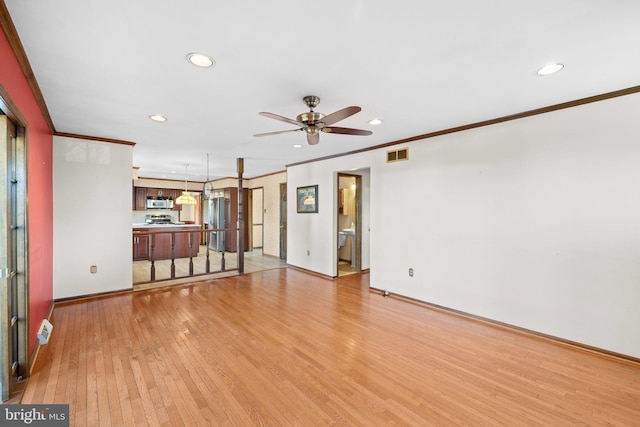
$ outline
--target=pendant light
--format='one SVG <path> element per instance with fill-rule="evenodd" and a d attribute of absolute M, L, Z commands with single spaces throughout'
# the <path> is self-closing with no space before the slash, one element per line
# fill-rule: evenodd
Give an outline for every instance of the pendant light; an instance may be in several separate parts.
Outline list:
<path fill-rule="evenodd" d="M 203 189 L 202 194 L 204 199 L 207 200 L 213 198 L 213 193 L 214 189 L 213 185 L 210 181 L 209 176 L 209 155 L 207 152 L 207 174 L 205 183 L 203 185 Z"/>
<path fill-rule="evenodd" d="M 183 191 L 181 196 L 176 199 L 175 203 L 181 205 L 193 205 L 197 204 L 197 202 L 195 198 L 188 190 L 187 183 L 188 185 L 188 171 L 187 173 L 188 164 L 185 164 L 185 191 Z"/>

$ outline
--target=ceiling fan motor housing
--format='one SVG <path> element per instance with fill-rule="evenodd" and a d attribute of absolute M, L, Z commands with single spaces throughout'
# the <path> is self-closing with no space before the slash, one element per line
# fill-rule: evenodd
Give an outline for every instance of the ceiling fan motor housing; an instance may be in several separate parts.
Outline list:
<path fill-rule="evenodd" d="M 319 123 L 321 123 L 321 119 L 326 116 L 321 113 L 312 111 L 306 112 L 301 114 L 296 117 L 297 121 L 302 123 L 308 126 L 314 126 Z"/>

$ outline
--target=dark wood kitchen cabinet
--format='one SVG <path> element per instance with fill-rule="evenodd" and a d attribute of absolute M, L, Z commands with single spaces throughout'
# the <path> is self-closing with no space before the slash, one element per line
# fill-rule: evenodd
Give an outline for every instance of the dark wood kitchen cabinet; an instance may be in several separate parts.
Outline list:
<path fill-rule="evenodd" d="M 156 188 L 147 188 L 147 196 L 152 197 L 172 197 L 175 190 L 170 189 Z"/>
<path fill-rule="evenodd" d="M 171 259 L 171 248 L 172 230 L 175 240 L 173 251 L 175 260 L 179 258 L 197 257 L 199 251 L 200 231 L 200 226 L 192 225 L 179 225 L 173 226 L 163 225 L 161 226 L 150 226 L 133 228 L 133 232 L 154 232 L 154 238 L 153 259 L 158 260 Z M 133 233 L 134 244 L 133 261 L 147 259 L 151 259 L 151 235 L 141 235 Z M 177 231 L 193 231 L 190 233 L 177 233 Z M 146 250 L 146 255 L 144 252 L 143 245 Z M 136 238 L 138 243 L 137 248 L 136 246 Z M 139 252 L 136 254 L 136 247 Z"/>
<path fill-rule="evenodd" d="M 146 210 L 147 188 L 141 187 L 134 187 L 133 196 L 133 210 Z"/>
<path fill-rule="evenodd" d="M 146 187 L 134 187 L 133 192 L 133 210 L 146 210 L 146 203 L 147 197 L 170 197 L 174 202 L 173 211 L 182 211 L 182 205 L 176 204 L 175 200 L 182 195 L 184 190 L 178 189 L 150 188 Z M 196 197 L 200 192 L 190 191 Z"/>
<path fill-rule="evenodd" d="M 181 211 L 182 209 L 182 205 L 175 203 L 176 199 L 182 195 L 183 190 L 179 190 L 173 189 L 175 190 L 170 190 L 171 192 L 170 198 L 171 196 L 174 202 L 173 209 L 175 211 Z"/>
<path fill-rule="evenodd" d="M 133 235 L 133 261 L 149 260 L 150 255 L 149 235 Z"/>

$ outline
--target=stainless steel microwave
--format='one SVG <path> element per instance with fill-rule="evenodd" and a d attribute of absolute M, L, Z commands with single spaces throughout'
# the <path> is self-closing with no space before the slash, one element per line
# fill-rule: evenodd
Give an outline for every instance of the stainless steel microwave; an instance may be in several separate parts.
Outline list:
<path fill-rule="evenodd" d="M 173 200 L 169 197 L 147 197 L 146 204 L 146 209 L 173 209 Z"/>

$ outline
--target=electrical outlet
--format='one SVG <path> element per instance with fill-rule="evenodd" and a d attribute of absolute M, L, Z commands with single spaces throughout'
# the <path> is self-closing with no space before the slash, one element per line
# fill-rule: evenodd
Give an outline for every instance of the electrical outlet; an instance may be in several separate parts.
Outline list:
<path fill-rule="evenodd" d="M 310 256 L 310 250 L 307 250 L 307 256 Z"/>
<path fill-rule="evenodd" d="M 92 265 L 90 268 L 90 273 L 94 274 L 97 273 L 97 265 Z"/>
<path fill-rule="evenodd" d="M 409 276 L 412 277 L 414 276 L 414 270 L 413 268 L 409 268 Z"/>

